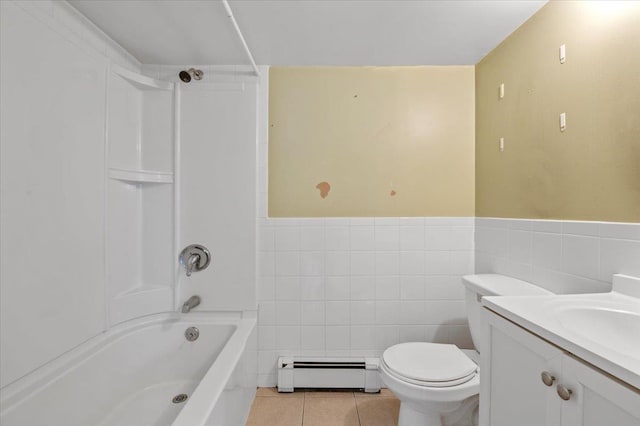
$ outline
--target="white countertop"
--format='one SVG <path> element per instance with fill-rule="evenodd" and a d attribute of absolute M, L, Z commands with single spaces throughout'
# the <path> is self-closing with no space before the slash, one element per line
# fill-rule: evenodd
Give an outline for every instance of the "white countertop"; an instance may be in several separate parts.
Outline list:
<path fill-rule="evenodd" d="M 534 296 L 503 296 L 483 297 L 482 305 L 570 353 L 633 386 L 640 388 L 640 298 L 616 292 L 608 293 Z"/>

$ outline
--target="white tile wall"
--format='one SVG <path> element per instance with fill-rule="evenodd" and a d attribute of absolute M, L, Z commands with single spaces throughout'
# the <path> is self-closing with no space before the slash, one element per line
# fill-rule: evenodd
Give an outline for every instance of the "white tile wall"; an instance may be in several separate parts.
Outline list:
<path fill-rule="evenodd" d="M 473 272 L 473 218 L 377 218 L 269 219 L 263 210 L 263 217 L 258 219 L 258 279 L 260 352 L 260 386 L 275 386 L 277 356 L 287 354 L 339 356 L 352 355 L 378 355 L 387 347 L 398 342 L 415 340 L 457 343 L 463 347 L 472 347 L 466 324 L 461 276 Z"/>
<path fill-rule="evenodd" d="M 459 278 L 467 273 L 497 272 L 531 281 L 558 293 L 609 291 L 612 273 L 640 274 L 640 224 L 491 219 L 474 218 L 423 218 L 269 219 L 262 217 L 259 221 L 259 279 L 260 386 L 275 386 L 276 360 L 279 355 L 294 354 L 337 356 L 354 355 L 378 355 L 387 347 L 395 343 L 415 340 L 456 343 L 462 347 L 472 347 L 466 320 L 463 288 Z M 474 228 L 476 235 L 474 255 Z"/>
<path fill-rule="evenodd" d="M 475 268 L 477 273 L 494 272 L 512 276 L 533 282 L 557 293 L 581 293 L 607 291 L 611 288 L 612 275 L 618 273 L 640 276 L 640 224 L 600 222 L 532 220 L 476 218 Z"/>

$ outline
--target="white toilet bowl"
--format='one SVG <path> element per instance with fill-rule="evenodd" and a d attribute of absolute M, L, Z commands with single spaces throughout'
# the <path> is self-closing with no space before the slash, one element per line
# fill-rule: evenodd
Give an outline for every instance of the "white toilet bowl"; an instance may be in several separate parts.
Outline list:
<path fill-rule="evenodd" d="M 401 401 L 399 426 L 474 426 L 473 418 L 477 416 L 478 396 L 480 383 L 477 352 L 473 351 L 462 351 L 453 345 L 432 343 L 412 342 L 392 346 L 384 352 L 381 361 L 381 376 L 384 383 Z M 484 340 L 481 336 L 481 298 L 485 296 L 504 295 L 535 295 L 552 294 L 547 290 L 517 279 L 495 274 L 466 275 L 462 280 L 466 288 L 465 293 L 466 306 L 471 336 L 476 348 L 482 353 Z"/>
<path fill-rule="evenodd" d="M 381 359 L 381 375 L 383 383 L 401 400 L 401 405 L 398 426 L 413 426 L 472 425 L 472 413 L 478 407 L 479 379 L 479 370 L 477 364 L 468 356 L 454 345 L 416 342 L 395 345 L 387 349 Z"/>

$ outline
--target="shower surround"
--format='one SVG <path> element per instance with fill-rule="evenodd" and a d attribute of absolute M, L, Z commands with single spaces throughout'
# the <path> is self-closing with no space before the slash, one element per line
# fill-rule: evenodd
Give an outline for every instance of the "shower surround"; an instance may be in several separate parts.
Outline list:
<path fill-rule="evenodd" d="M 243 423 L 256 388 L 255 224 L 256 78 L 240 78 L 227 68 L 214 77 L 216 70 L 203 66 L 204 79 L 180 84 L 177 69 L 160 79 L 64 1 L 18 2 L 1 2 L 2 34 L 2 242 L 0 419 L 8 425 L 47 422 L 70 424 L 112 424 L 156 422 L 194 425 Z M 202 244 L 212 251 L 211 266 L 188 277 L 177 261 L 180 250 L 191 244 Z M 197 294 L 202 302 L 185 314 L 177 314 L 184 302 Z M 74 410 L 87 387 L 98 390 L 82 410 Z M 26 243 L 42 252 L 37 263 L 21 249 Z M 197 341 L 187 341 L 184 334 L 191 326 L 200 329 Z M 29 309 L 15 300 L 29 300 Z M 220 207 L 219 199 L 230 200 Z M 128 408 L 145 406 L 150 410 Z"/>

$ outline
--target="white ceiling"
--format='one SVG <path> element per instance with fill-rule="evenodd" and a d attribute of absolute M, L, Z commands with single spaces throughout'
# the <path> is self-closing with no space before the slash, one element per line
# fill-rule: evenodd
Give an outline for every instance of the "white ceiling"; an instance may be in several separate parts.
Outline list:
<path fill-rule="evenodd" d="M 233 0 L 229 2 L 257 64 L 264 65 L 299 66 L 318 65 L 445 65 L 475 64 L 546 3 L 546 0 L 449 1 L 367 0 Z M 148 64 L 201 64 L 214 65 L 247 64 L 248 60 L 220 1 L 165 0 L 161 1 L 141 0 L 70 0 L 71 4 L 142 62 Z"/>

